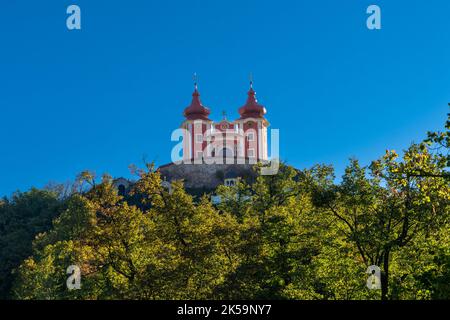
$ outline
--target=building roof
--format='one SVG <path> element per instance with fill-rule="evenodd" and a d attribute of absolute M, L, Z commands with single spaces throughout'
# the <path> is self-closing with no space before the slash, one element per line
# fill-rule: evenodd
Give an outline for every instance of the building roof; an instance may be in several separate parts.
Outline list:
<path fill-rule="evenodd" d="M 248 92 L 248 97 L 245 105 L 243 106 L 239 109 L 239 113 L 241 116 L 240 120 L 241 119 L 252 118 L 263 118 L 266 113 L 266 109 L 263 105 L 259 104 L 256 98 L 256 93 L 253 89 L 252 84 L 250 85 L 250 89 Z"/>
<path fill-rule="evenodd" d="M 188 120 L 202 120 L 211 121 L 208 117 L 210 113 L 210 109 L 204 106 L 203 106 L 200 99 L 200 95 L 198 91 L 197 86 L 195 86 L 195 89 L 192 95 L 192 99 L 191 103 L 184 111 L 184 115 L 187 119 Z"/>

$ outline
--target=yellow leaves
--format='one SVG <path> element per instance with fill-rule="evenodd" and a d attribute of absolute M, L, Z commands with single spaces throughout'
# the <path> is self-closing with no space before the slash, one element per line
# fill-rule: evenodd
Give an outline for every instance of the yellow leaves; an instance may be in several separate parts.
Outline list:
<path fill-rule="evenodd" d="M 219 191 L 227 201 L 215 207 L 206 196 L 194 200 L 184 189 L 182 182 L 174 182 L 169 190 L 163 188 L 159 174 L 152 169 L 140 173 L 140 179 L 132 189 L 133 204 L 115 195 L 108 178 L 84 196 L 76 195 L 67 204 L 67 210 L 57 219 L 51 232 L 39 235 L 39 248 L 35 250 L 32 258 L 25 260 L 20 270 L 22 279 L 37 283 L 34 289 L 21 284 L 23 296 L 34 298 L 42 296 L 65 297 L 60 288 L 67 263 L 78 262 L 84 273 L 91 275 L 86 280 L 86 298 L 136 299 L 163 298 L 170 299 L 202 299 L 227 297 L 248 298 L 266 294 L 267 286 L 275 286 L 277 297 L 290 298 L 335 298 L 342 299 L 377 298 L 376 294 L 367 292 L 365 285 L 365 262 L 381 257 L 383 248 L 389 247 L 395 264 L 399 253 L 408 249 L 391 246 L 402 234 L 405 218 L 408 217 L 408 236 L 412 238 L 420 230 L 435 222 L 435 217 L 448 215 L 449 187 L 442 179 L 416 177 L 407 180 L 406 173 L 416 169 L 417 164 L 431 172 L 440 172 L 427 154 L 411 148 L 400 162 L 396 151 L 387 151 L 385 157 L 372 163 L 371 170 L 378 178 L 369 177 L 366 169 L 354 159 L 342 184 L 336 186 L 327 167 L 316 174 L 308 173 L 296 180 L 289 174 L 260 178 L 255 185 L 240 184 L 235 188 L 222 187 Z M 323 188 L 322 205 L 312 202 L 312 196 L 318 188 Z M 412 250 L 404 256 L 416 258 Z M 425 290 L 417 295 L 426 297 L 429 293 Z M 321 287 L 320 294 L 315 291 L 318 283 Z M 228 285 L 229 291 L 219 291 Z M 394 269 L 393 276 L 401 274 Z"/>
<path fill-rule="evenodd" d="M 24 261 L 22 265 L 22 268 L 29 268 L 27 269 L 32 270 L 36 268 L 36 264 L 35 260 L 31 257 L 25 260 Z"/>
<path fill-rule="evenodd" d="M 385 154 L 385 158 L 392 160 L 394 160 L 398 158 L 398 155 L 396 151 L 394 150 L 386 150 Z"/>

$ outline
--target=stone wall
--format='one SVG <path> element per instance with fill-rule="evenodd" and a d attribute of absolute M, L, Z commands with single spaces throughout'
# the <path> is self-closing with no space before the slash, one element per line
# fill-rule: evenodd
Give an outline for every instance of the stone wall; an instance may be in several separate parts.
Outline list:
<path fill-rule="evenodd" d="M 162 179 L 168 181 L 183 180 L 186 188 L 189 189 L 198 189 L 213 190 L 224 183 L 224 179 L 229 178 L 235 178 L 239 177 L 249 182 L 253 181 L 257 175 L 253 169 L 253 165 L 249 164 L 181 164 L 177 165 L 172 163 L 168 165 L 163 166 L 158 169 L 160 171 Z"/>

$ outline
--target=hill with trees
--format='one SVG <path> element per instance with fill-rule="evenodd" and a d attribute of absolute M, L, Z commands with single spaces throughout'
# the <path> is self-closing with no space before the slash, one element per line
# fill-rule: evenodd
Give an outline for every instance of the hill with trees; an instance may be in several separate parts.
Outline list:
<path fill-rule="evenodd" d="M 399 156 L 395 151 L 389 151 L 365 167 L 352 158 L 338 183 L 331 165 L 318 165 L 301 171 L 283 163 L 278 174 L 273 176 L 259 176 L 252 185 L 243 181 L 232 187 L 220 186 L 215 192 L 223 199 L 218 205 L 212 204 L 209 195 L 191 196 L 184 188 L 182 182 L 174 182 L 170 191 L 163 187 L 159 172 L 150 163 L 144 170 L 137 170 L 138 179 L 126 196 L 119 195 L 108 175 L 98 178 L 87 171 L 79 175 L 76 186 L 69 192 L 61 187 L 17 193 L 0 201 L 0 293 L 2 299 L 324 299 L 337 300 L 360 299 L 450 299 L 450 182 L 449 173 L 450 115 L 443 132 L 428 132 L 428 138 L 417 144 L 413 144 Z M 71 265 L 79 265 L 82 274 L 80 290 L 67 290 L 67 267 Z M 368 290 L 366 268 L 374 264 L 381 268 L 381 290 Z"/>

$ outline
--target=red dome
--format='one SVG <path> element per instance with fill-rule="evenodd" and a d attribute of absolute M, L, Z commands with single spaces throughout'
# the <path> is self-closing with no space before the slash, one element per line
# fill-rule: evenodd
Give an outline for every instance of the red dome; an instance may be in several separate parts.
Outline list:
<path fill-rule="evenodd" d="M 250 118 L 263 118 L 266 113 L 266 111 L 265 107 L 260 104 L 258 104 L 256 97 L 256 93 L 253 89 L 252 86 L 248 92 L 248 96 L 246 104 L 239 109 L 239 114 L 241 115 L 241 119 Z"/>
<path fill-rule="evenodd" d="M 200 95 L 197 89 L 197 87 L 192 95 L 193 96 L 191 104 L 184 110 L 184 116 L 189 120 L 210 120 L 208 117 L 210 113 L 210 109 L 204 106 L 203 106 L 201 102 L 199 97 Z"/>

